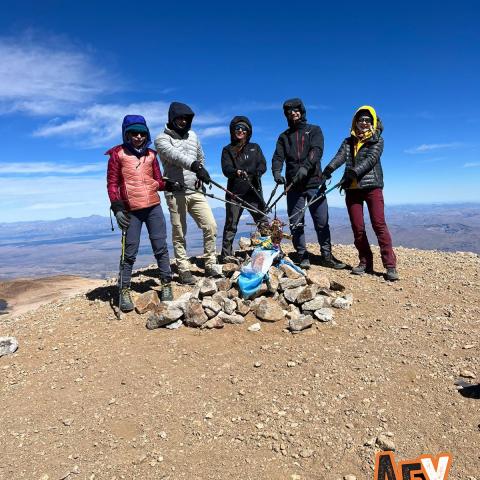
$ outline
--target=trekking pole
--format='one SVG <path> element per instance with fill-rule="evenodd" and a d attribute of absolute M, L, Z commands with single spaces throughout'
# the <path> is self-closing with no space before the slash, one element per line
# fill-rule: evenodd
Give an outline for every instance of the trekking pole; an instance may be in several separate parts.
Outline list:
<path fill-rule="evenodd" d="M 291 184 L 287 186 L 284 190 L 279 196 L 273 203 L 272 205 L 268 207 L 267 212 L 267 213 L 272 211 L 272 210 L 281 198 L 286 195 L 293 185 L 293 181 Z"/>
<path fill-rule="evenodd" d="M 210 180 L 210 184 L 211 183 L 218 188 L 222 190 L 235 199 L 238 203 L 242 204 L 241 206 L 252 212 L 255 212 L 263 216 L 268 218 L 267 213 L 263 212 L 249 203 L 247 202 L 237 195 L 231 192 L 216 182 L 212 180 Z"/>
<path fill-rule="evenodd" d="M 276 183 L 274 188 L 266 204 L 266 211 L 268 211 L 269 205 L 276 192 L 278 188 L 279 184 Z"/>
<path fill-rule="evenodd" d="M 308 208 L 320 200 L 326 197 L 326 195 L 342 184 L 342 180 L 327 190 L 320 194 L 320 190 L 323 186 L 325 182 L 325 179 L 318 188 L 316 193 L 311 200 L 307 202 L 305 206 L 302 209 L 288 217 L 288 220 L 290 220 L 294 217 L 300 216 L 299 217 L 294 225 L 289 227 L 292 231 L 299 226 L 302 220 L 303 216 Z"/>
<path fill-rule="evenodd" d="M 118 290 L 119 288 L 118 302 L 117 311 L 115 312 L 118 319 L 120 320 L 122 319 L 121 302 L 121 296 L 123 284 L 123 272 L 125 260 L 125 256 L 126 234 L 126 229 L 122 228 L 121 248 L 120 269 L 119 281 L 119 285 Z"/>
<path fill-rule="evenodd" d="M 251 189 L 255 194 L 259 200 L 261 204 L 265 206 L 266 205 L 262 195 L 260 193 L 254 186 L 247 174 L 247 176 L 243 178 L 246 180 L 249 185 L 249 186 Z"/>

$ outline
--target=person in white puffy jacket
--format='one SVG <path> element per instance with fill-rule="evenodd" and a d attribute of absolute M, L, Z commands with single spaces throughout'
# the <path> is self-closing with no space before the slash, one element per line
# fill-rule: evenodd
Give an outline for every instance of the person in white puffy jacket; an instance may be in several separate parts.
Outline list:
<path fill-rule="evenodd" d="M 219 276 L 219 269 L 216 263 L 216 244 L 217 226 L 211 209 L 203 193 L 203 183 L 209 184 L 210 178 L 207 170 L 204 166 L 205 157 L 199 140 L 195 132 L 191 129 L 194 113 L 188 105 L 174 101 L 170 106 L 168 114 L 168 121 L 163 133 L 159 134 L 155 140 L 155 145 L 164 169 L 164 177 L 184 185 L 185 190 L 177 192 L 170 192 L 165 195 L 170 214 L 172 229 L 172 238 L 179 276 L 181 283 L 190 284 L 196 284 L 195 280 L 191 273 L 191 266 L 186 251 L 187 219 L 187 211 L 203 232 L 205 260 L 205 275 L 211 277 Z"/>

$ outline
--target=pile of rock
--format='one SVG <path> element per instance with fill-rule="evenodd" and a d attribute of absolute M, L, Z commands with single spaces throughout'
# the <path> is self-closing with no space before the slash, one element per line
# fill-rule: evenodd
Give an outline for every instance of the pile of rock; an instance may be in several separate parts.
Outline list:
<path fill-rule="evenodd" d="M 254 296 L 248 300 L 241 299 L 237 285 L 237 279 L 240 274 L 238 265 L 232 263 L 223 265 L 224 278 L 215 280 L 208 278 L 201 279 L 197 286 L 174 301 L 161 303 L 155 291 L 150 291 L 138 297 L 135 303 L 137 312 L 141 314 L 151 312 L 146 327 L 152 329 L 178 322 L 191 327 L 206 329 L 223 328 L 225 324 L 242 324 L 246 321 L 275 322 L 288 320 L 287 328 L 294 334 L 312 326 L 315 321 L 326 322 L 332 321 L 334 317 L 334 308 L 346 309 L 351 307 L 353 299 L 352 294 L 344 294 L 344 286 L 332 281 L 322 272 L 311 270 L 303 274 L 285 263 L 278 268 L 270 267 L 268 279 Z"/>

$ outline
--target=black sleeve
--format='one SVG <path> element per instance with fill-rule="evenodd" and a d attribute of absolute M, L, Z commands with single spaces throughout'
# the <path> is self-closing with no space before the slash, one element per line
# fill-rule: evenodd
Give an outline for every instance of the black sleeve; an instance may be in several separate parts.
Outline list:
<path fill-rule="evenodd" d="M 361 177 L 371 170 L 378 162 L 382 154 L 384 145 L 384 141 L 381 136 L 378 142 L 369 147 L 368 153 L 364 159 L 353 167 L 353 169 L 357 175 L 357 177 Z"/>
<path fill-rule="evenodd" d="M 317 163 L 321 170 L 321 159 L 323 155 L 324 147 L 324 139 L 323 134 L 319 126 L 314 128 L 312 128 L 310 138 L 310 149 L 308 153 L 307 157 L 304 162 L 304 166 L 309 172 Z"/>
<path fill-rule="evenodd" d="M 225 176 L 230 179 L 231 178 L 235 178 L 236 176 L 236 169 L 233 163 L 233 160 L 231 155 L 229 151 L 224 147 L 222 151 L 221 161 L 222 171 Z"/>
<path fill-rule="evenodd" d="M 329 168 L 332 172 L 334 171 L 346 162 L 347 146 L 348 139 L 345 139 L 342 143 L 337 153 L 334 157 L 329 163 L 326 168 Z"/>
<path fill-rule="evenodd" d="M 285 159 L 285 152 L 283 139 L 283 135 L 280 135 L 277 141 L 276 147 L 272 160 L 272 172 L 278 171 L 281 172 L 283 168 L 283 166 Z"/>
<path fill-rule="evenodd" d="M 260 177 L 266 172 L 266 161 L 263 153 L 259 145 L 257 145 L 257 153 L 256 170 L 255 174 Z"/>

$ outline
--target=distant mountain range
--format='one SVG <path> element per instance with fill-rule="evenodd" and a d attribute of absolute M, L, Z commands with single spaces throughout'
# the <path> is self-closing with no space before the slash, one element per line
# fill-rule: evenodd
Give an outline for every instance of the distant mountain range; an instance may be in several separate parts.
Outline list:
<path fill-rule="evenodd" d="M 0 259 L 0 278 L 36 277 L 58 274 L 69 274 L 100 278 L 116 275 L 120 249 L 120 236 L 117 228 L 112 233 L 109 218 L 94 215 L 86 218 L 69 218 L 53 221 L 44 221 L 9 223 L 0 223 Z M 395 245 L 432 250 L 480 252 L 480 203 L 472 204 L 444 204 L 391 206 L 386 208 L 387 221 L 391 231 Z M 352 244 L 352 236 L 346 208 L 330 208 L 330 221 L 333 243 Z M 193 221 L 188 220 L 188 241 L 189 255 L 202 254 L 202 234 Z M 144 266 L 154 261 L 145 228 L 136 266 Z M 225 212 L 223 208 L 213 208 L 218 227 L 218 247 L 221 243 Z M 239 225 L 237 237 L 249 235 L 255 228 L 246 224 L 252 221 L 246 214 Z M 306 230 L 307 241 L 314 242 L 316 238 L 311 220 L 307 213 Z M 367 228 L 371 244 L 377 243 L 369 224 Z M 279 218 L 286 218 L 286 212 L 278 212 Z"/>

